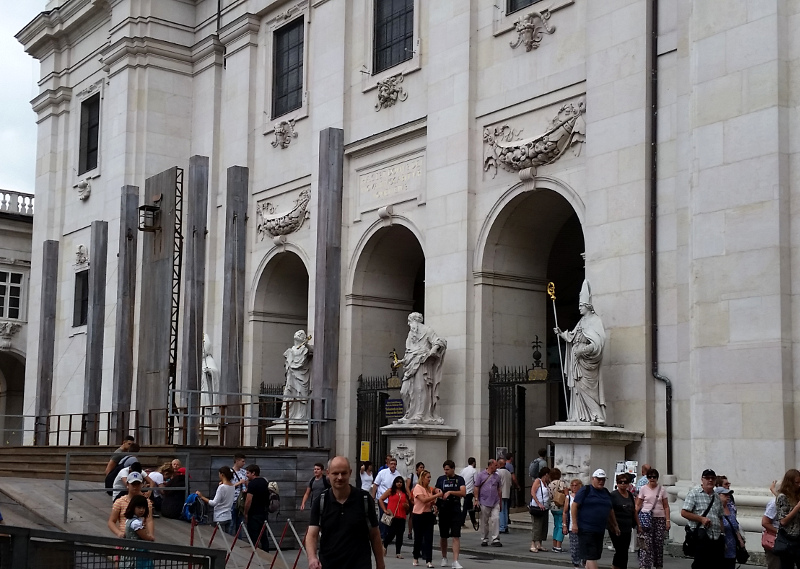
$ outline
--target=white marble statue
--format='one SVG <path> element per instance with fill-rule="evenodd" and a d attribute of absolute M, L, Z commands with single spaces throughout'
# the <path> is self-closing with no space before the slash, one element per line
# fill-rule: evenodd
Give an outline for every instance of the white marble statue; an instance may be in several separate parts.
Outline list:
<path fill-rule="evenodd" d="M 218 397 L 219 387 L 220 372 L 212 354 L 212 346 L 208 334 L 203 334 L 203 341 L 201 387 L 201 406 L 204 410 L 204 414 L 214 414 L 218 413 L 217 408 L 211 407 L 218 403 Z"/>
<path fill-rule="evenodd" d="M 442 374 L 442 367 L 447 347 L 446 341 L 438 336 L 431 328 L 423 324 L 423 316 L 417 312 L 413 312 L 407 317 L 410 329 L 406 342 L 405 354 L 400 363 L 405 370 L 402 379 L 401 394 L 405 407 L 405 416 L 396 422 L 403 423 L 443 424 L 444 420 L 435 412 L 439 398 L 438 389 Z"/>
<path fill-rule="evenodd" d="M 313 347 L 309 342 L 312 336 L 307 336 L 305 330 L 299 330 L 294 335 L 294 344 L 284 352 L 286 381 L 283 396 L 290 399 L 282 404 L 281 418 L 288 418 L 289 422 L 304 423 L 308 420 L 310 408 L 308 399 L 311 392 L 311 370 L 313 351 Z"/>
<path fill-rule="evenodd" d="M 579 310 L 582 316 L 574 330 L 570 332 L 554 328 L 555 333 L 566 341 L 567 346 L 565 362 L 565 370 L 567 377 L 567 383 L 571 393 L 571 402 L 569 406 L 568 421 L 606 423 L 606 407 L 602 382 L 601 366 L 606 334 L 601 318 L 596 314 L 592 305 L 591 289 L 588 281 L 584 280 L 579 299 Z"/>

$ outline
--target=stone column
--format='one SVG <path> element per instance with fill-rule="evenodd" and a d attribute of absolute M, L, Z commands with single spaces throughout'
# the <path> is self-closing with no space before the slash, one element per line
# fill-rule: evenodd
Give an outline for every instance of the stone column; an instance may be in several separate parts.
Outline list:
<path fill-rule="evenodd" d="M 83 443 L 89 445 L 99 445 L 98 432 L 98 425 L 103 374 L 103 355 L 108 241 L 108 223 L 104 221 L 93 221 L 91 225 L 90 249 L 91 261 L 89 276 L 89 289 L 85 370 L 84 401 L 85 438 Z"/>
<path fill-rule="evenodd" d="M 242 389 L 241 375 L 243 350 L 246 232 L 246 219 L 249 178 L 249 169 L 241 166 L 233 166 L 227 169 L 227 184 L 225 216 L 225 236 L 223 289 L 222 334 L 220 389 L 229 395 L 224 396 L 228 405 L 225 414 L 235 416 L 242 415 L 239 405 L 240 397 L 231 394 L 240 393 Z M 225 434 L 225 442 L 228 446 L 240 444 L 240 429 L 241 419 L 229 419 Z"/>
<path fill-rule="evenodd" d="M 336 416 L 336 388 L 338 383 L 340 314 L 341 282 L 341 253 L 343 174 L 343 129 L 328 128 L 320 132 L 319 171 L 316 214 L 317 218 L 316 268 L 315 283 L 314 352 L 312 375 L 312 419 Z M 313 444 L 333 449 L 335 430 L 332 424 L 315 424 L 312 439 Z"/>
<path fill-rule="evenodd" d="M 128 185 L 122 187 L 118 257 L 118 283 L 115 328 L 113 385 L 112 398 L 112 425 L 114 440 L 110 444 L 120 443 L 131 427 L 129 420 L 131 405 L 133 378 L 133 356 L 135 305 L 138 228 L 139 187 Z"/>
<path fill-rule="evenodd" d="M 57 292 L 59 249 L 59 242 L 54 240 L 45 240 L 43 246 L 40 315 L 39 340 L 36 402 L 35 445 L 47 445 L 49 441 L 47 436 L 49 415 L 51 411 L 52 385 L 53 381 Z"/>
<path fill-rule="evenodd" d="M 185 195 L 186 215 L 184 226 L 184 293 L 181 353 L 180 388 L 194 393 L 184 393 L 182 404 L 186 406 L 187 412 L 186 424 L 187 444 L 193 445 L 198 443 L 197 436 L 198 414 L 200 410 L 200 383 L 204 320 L 207 218 L 209 158 L 202 156 L 192 156 L 189 165 L 187 190 Z"/>

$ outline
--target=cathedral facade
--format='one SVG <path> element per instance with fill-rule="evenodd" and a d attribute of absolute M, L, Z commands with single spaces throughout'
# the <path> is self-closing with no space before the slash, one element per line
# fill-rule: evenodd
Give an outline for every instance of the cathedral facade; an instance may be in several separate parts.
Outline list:
<path fill-rule="evenodd" d="M 41 64 L 40 94 L 32 101 L 39 120 L 24 414 L 33 415 L 112 410 L 125 388 L 114 365 L 130 350 L 129 405 L 142 415 L 159 402 L 145 402 L 155 377 L 139 371 L 159 348 L 138 333 L 129 345 L 120 345 L 124 288 L 119 275 L 126 234 L 124 196 L 139 187 L 137 206 L 156 203 L 144 190 L 147 179 L 176 166 L 190 171 L 190 156 L 208 157 L 202 304 L 180 309 L 200 311 L 215 357 L 219 346 L 221 382 L 227 392 L 258 393 L 261 386 L 283 383 L 283 353 L 301 328 L 320 340 L 315 324 L 327 286 L 337 308 L 336 353 L 325 355 L 337 454 L 359 457 L 359 379 L 388 375 L 392 350 L 403 350 L 410 312 L 419 312 L 447 343 L 437 412 L 460 434 L 449 442 L 448 455 L 461 465 L 469 455 L 484 460 L 499 446 L 530 460 L 545 443 L 534 430 L 566 418 L 558 348 L 552 328 L 571 329 L 578 320 L 578 295 L 584 278 L 591 282 L 592 302 L 606 329 L 602 376 L 607 423 L 644 433 L 619 458 L 645 462 L 688 482 L 709 466 L 742 486 L 762 487 L 796 464 L 800 403 L 793 401 L 800 379 L 794 277 L 800 260 L 794 192 L 800 190 L 800 53 L 798 4 L 784 0 L 755 2 L 711 0 L 160 0 L 55 0 L 16 36 Z M 337 226 L 332 272 L 320 272 L 320 220 L 326 216 Z M 144 325 L 141 309 L 154 293 L 140 272 L 133 274 L 133 327 Z M 512 368 L 523 370 L 510 400 L 491 398 L 492 382 Z M 341 210 L 326 208 L 319 188 L 335 176 L 341 167 Z M 104 266 L 105 297 L 83 298 L 96 262 Z M 245 168 L 243 200 L 231 199 L 231 167 Z M 517 431 L 509 441 L 497 416 L 511 406 Z M 133 258 L 141 269 L 148 242 L 140 238 Z M 228 251 L 245 261 L 235 272 L 226 271 Z M 198 227 L 183 224 L 184 240 Z"/>

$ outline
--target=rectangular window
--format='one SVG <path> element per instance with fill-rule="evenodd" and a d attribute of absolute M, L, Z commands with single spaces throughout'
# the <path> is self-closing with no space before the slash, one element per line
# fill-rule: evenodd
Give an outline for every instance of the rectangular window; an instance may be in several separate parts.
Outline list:
<path fill-rule="evenodd" d="M 78 174 L 82 174 L 98 167 L 99 137 L 100 107 L 100 93 L 90 97 L 81 103 L 80 130 L 79 163 Z"/>
<path fill-rule="evenodd" d="M 374 73 L 379 73 L 403 62 L 412 59 L 414 53 L 413 49 L 414 39 L 413 34 L 414 0 L 375 0 L 374 43 Z"/>
<path fill-rule="evenodd" d="M 274 36 L 273 97 L 272 119 L 278 117 L 301 107 L 303 99 L 303 60 L 304 38 L 304 19 L 301 17 L 275 31 Z"/>
<path fill-rule="evenodd" d="M 11 319 L 21 319 L 21 314 L 22 284 L 23 275 L 19 273 L 0 271 L 0 317 Z"/>
<path fill-rule="evenodd" d="M 507 9 L 507 14 L 517 11 L 536 3 L 541 0 L 508 0 Z"/>
<path fill-rule="evenodd" d="M 75 273 L 75 288 L 73 318 L 73 327 L 86 325 L 88 321 L 89 282 L 89 270 L 86 270 Z"/>

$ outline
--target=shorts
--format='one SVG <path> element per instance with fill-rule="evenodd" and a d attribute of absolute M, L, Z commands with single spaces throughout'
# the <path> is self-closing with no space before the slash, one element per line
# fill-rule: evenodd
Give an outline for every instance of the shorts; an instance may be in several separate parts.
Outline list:
<path fill-rule="evenodd" d="M 438 523 L 440 538 L 447 539 L 451 537 L 460 539 L 462 522 L 460 512 L 456 513 L 453 509 L 443 507 L 439 509 Z"/>
<path fill-rule="evenodd" d="M 586 560 L 599 560 L 601 557 L 603 549 L 603 543 L 605 532 L 587 532 L 579 531 L 579 550 L 580 558 Z"/>

